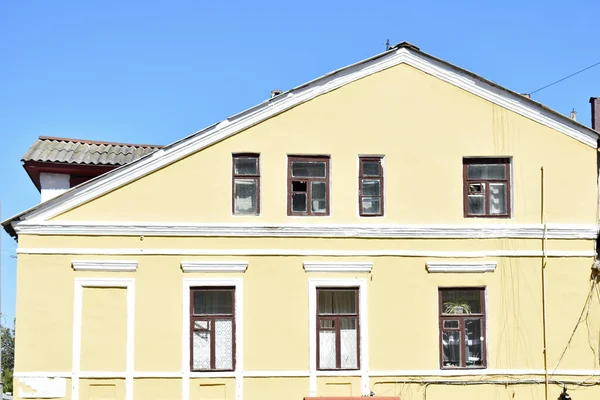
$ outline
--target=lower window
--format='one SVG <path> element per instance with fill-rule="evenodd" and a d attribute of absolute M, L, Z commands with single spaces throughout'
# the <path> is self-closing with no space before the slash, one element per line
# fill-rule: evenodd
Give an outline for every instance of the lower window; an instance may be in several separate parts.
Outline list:
<path fill-rule="evenodd" d="M 205 288 L 191 288 L 190 332 L 191 336 L 191 371 L 205 371 L 209 370 L 228 371 L 235 369 L 235 314 L 234 310 L 235 298 L 235 289 L 226 287 L 222 288 L 213 287 Z"/>
<path fill-rule="evenodd" d="M 439 288 L 439 308 L 441 368 L 485 368 L 486 364 L 485 353 L 485 290 L 481 288 Z"/>
<path fill-rule="evenodd" d="M 317 369 L 322 370 L 351 369 L 359 369 L 359 321 L 358 298 L 358 288 L 317 288 Z"/>

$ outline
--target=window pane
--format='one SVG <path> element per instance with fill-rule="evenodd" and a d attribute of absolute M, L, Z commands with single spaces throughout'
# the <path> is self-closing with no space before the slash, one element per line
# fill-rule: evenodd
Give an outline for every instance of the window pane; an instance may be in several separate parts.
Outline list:
<path fill-rule="evenodd" d="M 326 182 L 311 182 L 311 210 L 314 212 L 326 212 Z"/>
<path fill-rule="evenodd" d="M 447 320 L 443 321 L 443 328 L 448 329 L 458 329 L 459 327 L 459 321 L 457 320 Z"/>
<path fill-rule="evenodd" d="M 307 197 L 306 193 L 293 193 L 292 196 L 292 211 L 295 212 L 305 212 L 307 211 L 307 207 L 306 203 L 307 201 Z"/>
<path fill-rule="evenodd" d="M 336 331 L 319 331 L 319 369 L 336 369 Z"/>
<path fill-rule="evenodd" d="M 357 327 L 356 318 L 345 318 L 341 320 L 340 341 L 341 369 L 354 369 L 358 368 Z"/>
<path fill-rule="evenodd" d="M 193 362 L 192 362 L 194 370 L 210 369 L 210 331 L 198 331 L 193 333 Z"/>
<path fill-rule="evenodd" d="M 258 194 L 258 182 L 254 179 L 236 179 L 234 185 L 234 209 L 236 214 L 257 214 Z"/>
<path fill-rule="evenodd" d="M 348 289 L 329 290 L 327 289 L 318 289 L 318 300 L 319 314 L 357 314 L 356 305 L 356 297 L 357 293 L 355 289 L 346 290 Z"/>
<path fill-rule="evenodd" d="M 363 161 L 362 165 L 363 167 L 363 176 L 379 176 L 380 174 L 380 163 L 376 161 Z"/>
<path fill-rule="evenodd" d="M 380 194 L 380 181 L 378 180 L 362 180 L 362 195 L 365 196 L 379 196 Z"/>
<path fill-rule="evenodd" d="M 489 202 L 490 202 L 489 206 L 490 214 L 507 214 L 507 208 L 506 183 L 490 183 L 489 194 L 490 192 Z"/>
<path fill-rule="evenodd" d="M 240 157 L 235 159 L 234 163 L 235 167 L 234 171 L 235 175 L 258 175 L 258 158 L 244 158 Z"/>
<path fill-rule="evenodd" d="M 292 181 L 292 191 L 297 192 L 307 192 L 307 181 Z"/>
<path fill-rule="evenodd" d="M 506 165 L 502 164 L 468 164 L 468 170 L 467 174 L 469 180 L 474 179 L 506 179 Z"/>
<path fill-rule="evenodd" d="M 362 214 L 380 214 L 381 212 L 381 205 L 380 198 L 378 197 L 363 197 L 361 207 L 362 205 Z"/>
<path fill-rule="evenodd" d="M 318 162 L 296 161 L 292 161 L 292 176 L 297 177 L 326 177 L 326 162 Z"/>
<path fill-rule="evenodd" d="M 194 309 L 193 311 L 195 315 L 206 314 L 210 315 L 213 314 L 233 314 L 232 299 L 232 290 L 194 290 Z"/>
<path fill-rule="evenodd" d="M 473 290 L 467 289 L 445 289 L 441 291 L 442 293 L 442 314 L 477 314 L 482 313 L 481 300 L 481 291 L 478 289 Z"/>
<path fill-rule="evenodd" d="M 442 362 L 443 366 L 452 367 L 460 367 L 460 332 L 456 331 L 443 331 L 442 336 Z"/>
<path fill-rule="evenodd" d="M 209 330 L 210 328 L 210 321 L 208 320 L 204 320 L 200 321 L 194 321 L 194 329 L 202 329 Z"/>
<path fill-rule="evenodd" d="M 231 319 L 215 319 L 215 369 L 226 369 L 228 370 L 233 369 L 233 323 Z"/>
<path fill-rule="evenodd" d="M 469 215 L 485 215 L 485 197 L 482 195 L 469 195 L 468 198 L 468 210 L 467 210 Z"/>
<path fill-rule="evenodd" d="M 320 319 L 320 328 L 325 329 L 331 329 L 335 328 L 335 322 L 334 320 Z"/>
<path fill-rule="evenodd" d="M 482 333 L 482 319 L 465 319 L 465 354 L 466 366 L 478 367 L 483 365 L 483 341 L 484 339 Z"/>

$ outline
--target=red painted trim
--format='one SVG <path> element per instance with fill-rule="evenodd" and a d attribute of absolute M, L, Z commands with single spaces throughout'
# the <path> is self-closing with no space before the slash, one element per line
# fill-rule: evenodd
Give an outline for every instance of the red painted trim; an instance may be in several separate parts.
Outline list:
<path fill-rule="evenodd" d="M 39 176 L 41 172 L 66 174 L 71 175 L 71 177 L 79 176 L 93 178 L 121 166 L 122 165 L 87 165 L 51 162 L 27 161 L 22 165 L 38 190 L 39 192 L 41 188 Z"/>

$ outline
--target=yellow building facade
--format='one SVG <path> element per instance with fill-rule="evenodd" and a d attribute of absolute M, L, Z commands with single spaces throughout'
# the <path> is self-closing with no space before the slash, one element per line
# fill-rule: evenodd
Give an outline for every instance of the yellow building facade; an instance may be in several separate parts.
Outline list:
<path fill-rule="evenodd" d="M 424 53 L 410 45 L 399 45 L 384 53 L 298 87 L 125 166 L 95 178 L 4 222 L 5 228 L 19 237 L 16 317 L 15 398 L 159 400 L 253 400 L 322 397 L 396 396 L 402 399 L 556 399 L 565 385 L 573 399 L 599 399 L 600 306 L 595 271 L 598 210 L 597 133 L 524 97 Z"/>

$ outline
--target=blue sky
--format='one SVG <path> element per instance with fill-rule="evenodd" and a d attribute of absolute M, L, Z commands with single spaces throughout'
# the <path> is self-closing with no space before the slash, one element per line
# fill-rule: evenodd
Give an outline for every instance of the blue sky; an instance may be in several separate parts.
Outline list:
<path fill-rule="evenodd" d="M 386 38 L 395 43 L 406 40 L 418 45 L 422 50 L 481 75 L 518 92 L 529 92 L 600 60 L 600 38 L 597 27 L 600 22 L 600 1 L 588 0 L 574 2 L 507 0 L 499 2 L 448 0 L 407 2 L 403 1 L 234 1 L 99 1 L 33 0 L 1 2 L 0 9 L 0 196 L 3 220 L 39 202 L 39 194 L 21 167 L 20 158 L 39 135 L 70 137 L 112 141 L 167 144 L 268 98 L 271 89 L 287 89 L 344 66 L 383 51 Z M 600 96 L 600 66 L 534 95 L 535 99 L 566 115 L 575 107 L 581 122 L 590 124 L 589 96 Z M 14 319 L 16 261 L 14 240 L 2 233 L 2 311 L 8 324 Z"/>

